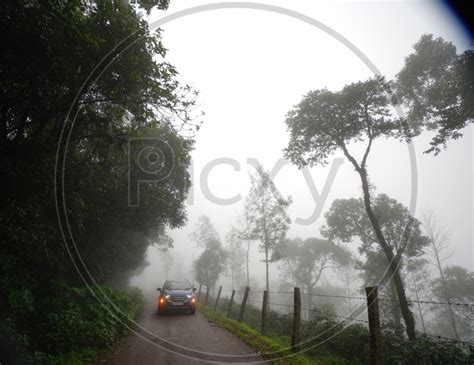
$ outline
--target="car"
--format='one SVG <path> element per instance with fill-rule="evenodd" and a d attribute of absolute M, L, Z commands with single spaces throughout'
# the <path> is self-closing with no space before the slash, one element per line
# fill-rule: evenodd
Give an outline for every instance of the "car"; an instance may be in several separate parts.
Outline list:
<path fill-rule="evenodd" d="M 195 294 L 196 289 L 187 281 L 166 280 L 162 287 L 156 289 L 161 293 L 158 295 L 157 306 L 157 314 L 161 314 L 168 311 L 188 311 L 192 314 L 195 314 L 197 301 L 197 298 Z"/>

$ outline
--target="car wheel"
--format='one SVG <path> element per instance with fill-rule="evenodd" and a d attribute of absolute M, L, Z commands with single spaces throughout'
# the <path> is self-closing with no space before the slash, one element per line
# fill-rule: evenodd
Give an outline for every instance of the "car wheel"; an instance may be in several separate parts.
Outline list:
<path fill-rule="evenodd" d="M 191 309 L 190 314 L 193 315 L 197 312 L 196 311 L 195 309 Z"/>

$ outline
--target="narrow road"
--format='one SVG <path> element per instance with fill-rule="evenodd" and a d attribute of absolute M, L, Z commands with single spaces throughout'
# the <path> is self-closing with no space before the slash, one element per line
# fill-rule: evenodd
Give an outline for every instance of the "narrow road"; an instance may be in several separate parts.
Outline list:
<path fill-rule="evenodd" d="M 144 329 L 135 328 L 138 334 L 132 333 L 125 337 L 120 343 L 98 359 L 93 365 L 166 364 L 191 364 L 234 363 L 232 364 L 255 362 L 265 363 L 261 357 L 253 350 L 233 335 L 210 322 L 198 311 L 193 315 L 186 313 L 171 313 L 158 316 L 155 310 L 156 293 L 147 293 L 147 302 L 137 322 Z"/>

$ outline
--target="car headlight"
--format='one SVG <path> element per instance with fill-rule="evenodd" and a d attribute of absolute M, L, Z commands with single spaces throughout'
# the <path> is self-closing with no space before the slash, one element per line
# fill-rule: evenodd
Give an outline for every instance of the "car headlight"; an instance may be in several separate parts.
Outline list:
<path fill-rule="evenodd" d="M 186 296 L 189 300 L 192 296 L 191 294 L 187 294 Z"/>
<path fill-rule="evenodd" d="M 168 299 L 169 299 L 170 295 L 165 295 L 165 298 Z"/>

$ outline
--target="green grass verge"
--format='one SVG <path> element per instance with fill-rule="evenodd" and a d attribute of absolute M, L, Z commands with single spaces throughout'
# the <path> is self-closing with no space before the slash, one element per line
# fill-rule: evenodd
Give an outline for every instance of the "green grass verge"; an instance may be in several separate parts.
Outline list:
<path fill-rule="evenodd" d="M 289 346 L 275 339 L 264 336 L 254 329 L 247 325 L 228 318 L 222 314 L 214 311 L 207 307 L 200 305 L 198 308 L 201 313 L 218 326 L 227 330 L 235 335 L 245 343 L 254 349 L 272 364 L 285 365 L 287 364 L 302 365 L 312 364 L 317 365 L 325 365 L 330 364 L 322 360 L 308 357 L 303 354 L 293 354 L 290 350 L 286 349 Z M 279 351 L 277 355 L 268 354 L 275 351 Z"/>

